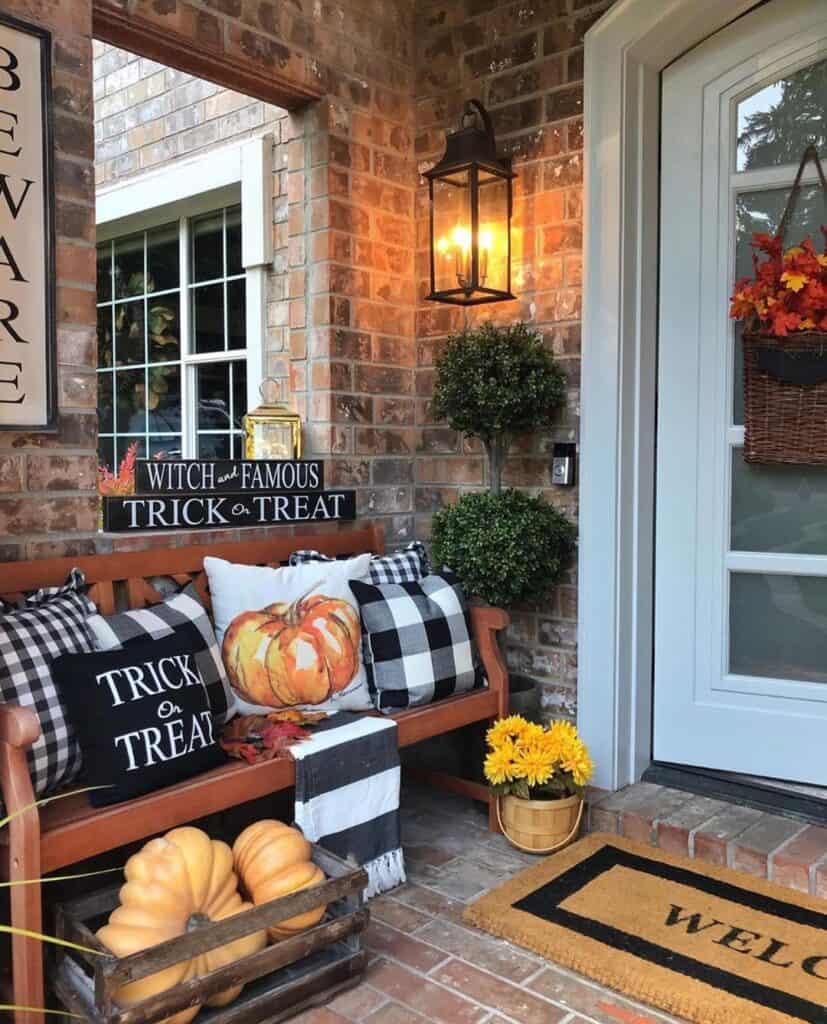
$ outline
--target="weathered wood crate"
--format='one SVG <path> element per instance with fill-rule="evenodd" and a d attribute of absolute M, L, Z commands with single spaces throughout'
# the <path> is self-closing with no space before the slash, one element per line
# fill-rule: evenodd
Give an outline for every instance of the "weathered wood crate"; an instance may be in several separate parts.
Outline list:
<path fill-rule="evenodd" d="M 152 1024 L 242 982 L 246 987 L 229 1006 L 201 1009 L 195 1024 L 247 1024 L 282 1021 L 311 1006 L 328 1002 L 336 993 L 359 983 L 366 965 L 366 954 L 361 945 L 361 934 L 370 920 L 362 895 L 368 882 L 366 873 L 314 844 L 312 858 L 328 878 L 317 888 L 297 892 L 123 958 L 113 956 L 94 935 L 118 903 L 119 888 L 110 888 L 56 907 L 56 936 L 98 952 L 93 954 L 57 946 L 52 980 L 55 993 L 68 1010 L 98 1024 Z M 111 996 L 121 986 L 317 907 L 323 901 L 329 908 L 319 925 L 199 977 L 195 977 L 132 1006 L 118 1007 Z"/>

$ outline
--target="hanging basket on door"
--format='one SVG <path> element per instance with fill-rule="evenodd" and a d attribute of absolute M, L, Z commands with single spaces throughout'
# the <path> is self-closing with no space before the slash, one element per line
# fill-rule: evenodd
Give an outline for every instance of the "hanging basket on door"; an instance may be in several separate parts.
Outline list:
<path fill-rule="evenodd" d="M 785 248 L 785 233 L 800 193 L 802 174 L 807 163 L 813 160 L 818 172 L 823 198 L 827 196 L 827 181 L 814 145 L 804 151 L 776 236 L 753 235 L 753 247 L 767 258 L 762 261 L 754 255 L 755 277 L 737 282 L 729 315 L 744 322 L 744 461 L 755 463 L 827 464 L 827 254 L 817 251 L 810 238 L 793 247 Z"/>

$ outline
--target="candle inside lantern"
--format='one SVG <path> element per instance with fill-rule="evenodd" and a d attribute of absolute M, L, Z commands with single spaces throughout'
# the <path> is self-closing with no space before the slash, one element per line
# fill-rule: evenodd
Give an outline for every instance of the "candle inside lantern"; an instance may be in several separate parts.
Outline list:
<path fill-rule="evenodd" d="M 479 276 L 480 284 L 484 285 L 488 274 L 488 268 L 489 254 L 493 248 L 493 231 L 489 228 L 482 228 L 479 232 Z"/>

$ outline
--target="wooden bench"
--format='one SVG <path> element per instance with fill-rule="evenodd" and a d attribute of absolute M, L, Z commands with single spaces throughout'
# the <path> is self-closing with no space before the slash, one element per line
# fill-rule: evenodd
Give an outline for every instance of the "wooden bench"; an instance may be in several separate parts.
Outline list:
<path fill-rule="evenodd" d="M 291 760 L 278 760 L 250 766 L 238 761 L 134 800 L 100 809 L 91 808 L 84 793 L 67 797 L 37 810 L 27 765 L 26 750 L 39 736 L 39 722 L 32 709 L 0 703 L 0 788 L 8 813 L 28 808 L 0 832 L 0 880 L 35 879 L 66 866 L 182 824 L 295 785 L 295 768 Z M 89 596 L 104 615 L 125 607 L 139 609 L 162 599 L 150 580 L 170 576 L 178 585 L 193 580 L 206 604 L 210 604 L 203 558 L 208 554 L 244 564 L 284 564 L 292 550 L 313 547 L 332 557 L 385 550 L 381 529 L 368 528 L 300 536 L 283 535 L 272 540 L 150 549 L 132 553 L 20 562 L 0 568 L 0 597 L 13 601 L 41 587 L 62 584 L 71 567 L 82 568 L 90 585 Z M 482 689 L 396 714 L 400 747 L 508 713 L 508 679 L 495 634 L 510 622 L 504 610 L 479 605 L 471 610 L 474 635 L 489 685 Z M 21 1006 L 42 1007 L 44 996 L 42 946 L 36 940 L 15 936 L 12 941 L 14 1003 Z M 41 886 L 34 884 L 11 887 L 11 924 L 23 929 L 40 932 L 42 920 Z M 485 786 L 450 776 L 427 773 L 427 781 L 486 802 L 489 797 Z M 42 1014 L 19 1014 L 19 1024 L 41 1024 Z"/>

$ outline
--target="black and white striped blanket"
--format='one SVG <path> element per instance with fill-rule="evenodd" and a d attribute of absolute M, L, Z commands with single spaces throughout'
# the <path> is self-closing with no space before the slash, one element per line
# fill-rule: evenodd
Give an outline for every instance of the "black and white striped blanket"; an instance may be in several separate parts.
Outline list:
<path fill-rule="evenodd" d="M 351 856 L 368 872 L 369 882 L 365 895 L 370 898 L 405 882 L 404 860 L 401 847 L 399 815 L 400 769 L 396 722 L 387 719 L 339 712 L 314 727 L 311 738 L 293 746 L 291 752 L 296 764 L 295 821 L 308 838 L 344 858 Z"/>

